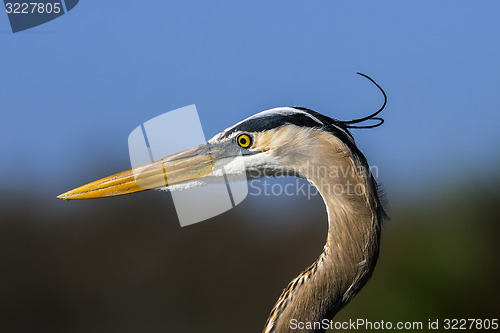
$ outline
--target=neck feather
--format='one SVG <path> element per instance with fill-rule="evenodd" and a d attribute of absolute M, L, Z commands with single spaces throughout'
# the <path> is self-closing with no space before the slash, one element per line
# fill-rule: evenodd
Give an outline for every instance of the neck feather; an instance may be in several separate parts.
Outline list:
<path fill-rule="evenodd" d="M 378 258 L 381 219 L 385 216 L 377 194 L 376 184 L 370 173 L 364 156 L 353 153 L 345 146 L 335 140 L 335 149 L 331 149 L 333 155 L 309 159 L 313 162 L 301 169 L 301 173 L 317 187 L 322 196 L 327 208 L 329 223 L 327 240 L 322 253 L 317 260 L 290 283 L 279 298 L 270 315 L 264 333 L 293 331 L 294 325 L 304 325 L 300 332 L 325 332 L 325 326 L 360 290 L 370 278 Z M 336 161 L 335 166 L 330 166 L 331 161 Z"/>

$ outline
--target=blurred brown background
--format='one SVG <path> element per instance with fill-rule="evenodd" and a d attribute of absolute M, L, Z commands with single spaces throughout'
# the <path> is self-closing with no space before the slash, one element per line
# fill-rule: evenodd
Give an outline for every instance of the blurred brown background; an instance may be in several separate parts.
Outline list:
<path fill-rule="evenodd" d="M 265 198 L 249 196 L 239 207 L 210 220 L 183 228 L 179 226 L 169 194 L 151 191 L 129 196 L 100 200 L 69 202 L 58 201 L 53 193 L 44 198 L 14 192 L 2 198 L 0 232 L 0 332 L 259 332 L 282 289 L 320 254 L 326 235 L 326 214 L 320 197 Z M 393 201 L 388 210 L 392 219 L 383 226 L 381 257 L 372 279 L 358 296 L 334 320 L 339 321 L 362 318 L 374 321 L 424 321 L 440 318 L 497 318 L 500 309 L 498 297 L 500 272 L 497 260 L 499 245 L 498 179 L 483 181 L 472 181 L 432 190 L 426 196 Z"/>

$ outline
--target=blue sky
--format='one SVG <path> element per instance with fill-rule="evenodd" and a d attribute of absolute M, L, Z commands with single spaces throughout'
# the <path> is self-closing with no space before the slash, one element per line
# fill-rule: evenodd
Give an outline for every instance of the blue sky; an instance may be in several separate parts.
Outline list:
<path fill-rule="evenodd" d="M 48 186 L 53 191 L 66 190 L 87 180 L 92 180 L 129 167 L 127 136 L 139 124 L 160 114 L 187 105 L 196 104 L 207 137 L 261 110 L 279 106 L 305 106 L 333 117 L 346 120 L 367 115 L 381 106 L 382 97 L 375 87 L 355 73 L 359 71 L 371 76 L 388 92 L 389 104 L 383 115 L 387 123 L 377 129 L 353 131 L 358 143 L 371 163 L 379 166 L 379 179 L 394 193 L 403 190 L 418 191 L 427 186 L 456 181 L 463 177 L 495 174 L 499 166 L 500 78 L 500 3 L 495 1 L 413 2 L 391 1 L 254 1 L 250 2 L 216 1 L 151 2 L 82 0 L 72 11 L 53 21 L 28 31 L 11 34 L 6 13 L 0 13 L 0 94 L 3 122 L 0 140 L 2 187 L 41 188 Z"/>

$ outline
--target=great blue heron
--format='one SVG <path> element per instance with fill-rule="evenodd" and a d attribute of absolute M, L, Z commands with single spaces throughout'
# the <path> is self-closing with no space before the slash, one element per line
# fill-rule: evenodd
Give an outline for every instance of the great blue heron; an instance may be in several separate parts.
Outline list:
<path fill-rule="evenodd" d="M 248 177 L 269 176 L 279 174 L 287 174 L 304 178 L 317 187 L 326 205 L 328 216 L 328 236 L 323 252 L 315 262 L 297 277 L 285 288 L 271 312 L 263 332 L 325 332 L 325 324 L 357 294 L 371 276 L 378 258 L 381 223 L 386 216 L 378 194 L 377 184 L 370 172 L 366 158 L 357 147 L 349 128 L 370 128 L 382 125 L 383 119 L 376 117 L 385 107 L 387 100 L 386 94 L 378 84 L 366 75 L 357 73 L 366 77 L 378 87 L 384 96 L 384 104 L 378 111 L 366 117 L 349 121 L 339 121 L 306 108 L 296 107 L 277 108 L 261 112 L 223 131 L 211 139 L 207 143 L 161 159 L 135 169 L 125 171 L 91 183 L 60 195 L 61 199 L 86 199 L 121 195 L 161 186 L 181 186 L 189 181 L 210 177 L 217 166 L 227 166 L 236 155 L 243 158 Z M 354 125 L 369 120 L 379 121 L 371 125 Z M 240 172 L 237 168 L 227 167 L 225 173 Z"/>

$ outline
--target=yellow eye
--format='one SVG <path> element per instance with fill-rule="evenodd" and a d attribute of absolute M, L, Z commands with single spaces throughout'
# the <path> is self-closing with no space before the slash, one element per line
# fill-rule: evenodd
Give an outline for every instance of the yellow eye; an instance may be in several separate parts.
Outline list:
<path fill-rule="evenodd" d="M 252 139 L 249 135 L 245 134 L 241 134 L 237 137 L 237 141 L 238 145 L 244 148 L 246 148 L 250 147 L 252 143 Z"/>

